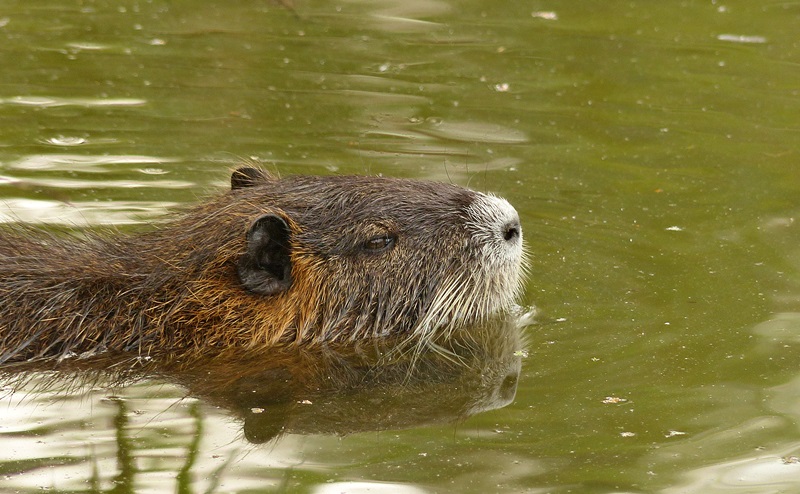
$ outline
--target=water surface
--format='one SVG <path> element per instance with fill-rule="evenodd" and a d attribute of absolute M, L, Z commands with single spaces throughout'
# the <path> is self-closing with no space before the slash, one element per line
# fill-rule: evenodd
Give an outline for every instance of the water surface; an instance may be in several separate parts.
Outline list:
<path fill-rule="evenodd" d="M 2 402 L 0 473 L 7 491 L 104 491 L 120 486 L 139 492 L 339 492 L 370 488 L 375 492 L 791 492 L 800 488 L 800 351 L 800 174 L 798 161 L 800 46 L 796 36 L 800 6 L 791 2 L 594 2 L 296 1 L 292 10 L 270 2 L 42 2 L 6 2 L 0 16 L 0 219 L 11 221 L 132 228 L 223 187 L 237 160 L 255 160 L 280 173 L 363 173 L 450 181 L 505 195 L 520 211 L 533 266 L 523 303 L 539 307 L 538 323 L 526 329 L 527 351 L 514 403 L 453 424 L 344 435 L 289 434 L 265 447 L 246 443 L 238 420 L 225 410 L 186 396 L 185 388 L 150 382 L 71 395 L 62 390 L 16 393 Z"/>

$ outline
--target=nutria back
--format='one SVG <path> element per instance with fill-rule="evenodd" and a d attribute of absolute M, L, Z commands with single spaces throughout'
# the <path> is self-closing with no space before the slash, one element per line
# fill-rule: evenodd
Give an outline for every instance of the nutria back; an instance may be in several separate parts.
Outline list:
<path fill-rule="evenodd" d="M 233 173 L 231 190 L 194 207 L 144 233 L 71 236 L 42 232 L 29 227 L 7 227 L 0 236 L 0 306 L 0 362 L 112 352 L 136 352 L 147 356 L 164 350 L 193 352 L 215 347 L 342 342 L 401 334 L 424 340 L 440 329 L 479 322 L 511 307 L 521 287 L 522 233 L 517 213 L 505 200 L 449 184 L 390 178 L 347 176 L 330 177 L 298 176 L 277 179 L 256 168 L 242 168 Z"/>

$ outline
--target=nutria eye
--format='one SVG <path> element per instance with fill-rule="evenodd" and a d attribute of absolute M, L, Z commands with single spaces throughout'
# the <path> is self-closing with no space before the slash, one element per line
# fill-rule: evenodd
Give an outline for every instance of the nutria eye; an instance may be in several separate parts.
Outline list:
<path fill-rule="evenodd" d="M 393 247 L 396 241 L 396 236 L 389 234 L 374 237 L 366 241 L 362 244 L 362 248 L 367 251 L 374 252 L 379 252 Z"/>

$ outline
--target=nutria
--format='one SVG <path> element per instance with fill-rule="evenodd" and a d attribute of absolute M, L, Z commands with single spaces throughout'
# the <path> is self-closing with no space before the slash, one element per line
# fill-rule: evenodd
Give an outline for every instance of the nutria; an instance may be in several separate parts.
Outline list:
<path fill-rule="evenodd" d="M 259 169 L 247 167 L 233 171 L 230 191 L 190 209 L 144 233 L 68 235 L 42 232 L 30 227 L 10 226 L 0 232 L 0 363 L 111 352 L 132 352 L 147 356 L 163 350 L 192 352 L 217 347 L 354 341 L 362 338 L 398 335 L 424 339 L 440 328 L 481 321 L 510 307 L 520 290 L 523 253 L 521 228 L 516 211 L 504 199 L 448 184 L 381 177 L 341 176 L 328 177 L 306 176 L 274 177 Z"/>

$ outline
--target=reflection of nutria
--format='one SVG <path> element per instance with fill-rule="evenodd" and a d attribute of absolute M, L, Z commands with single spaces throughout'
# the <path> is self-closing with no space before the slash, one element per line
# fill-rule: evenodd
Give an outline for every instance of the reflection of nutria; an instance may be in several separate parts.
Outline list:
<path fill-rule="evenodd" d="M 396 430 L 429 424 L 462 421 L 473 415 L 508 405 L 514 398 L 521 366 L 521 351 L 520 329 L 515 318 L 497 319 L 489 323 L 453 331 L 445 338 L 434 338 L 431 345 L 413 354 L 373 348 L 357 347 L 357 352 L 344 354 L 329 346 L 286 350 L 271 349 L 268 360 L 257 354 L 249 358 L 240 350 L 218 355 L 202 363 L 162 374 L 167 378 L 186 387 L 191 395 L 230 411 L 242 419 L 244 436 L 251 442 L 261 443 L 284 434 L 348 434 L 361 431 Z"/>
<path fill-rule="evenodd" d="M 167 348 L 171 351 L 295 342 L 312 343 L 353 340 L 391 334 L 426 338 L 439 326 L 479 321 L 510 306 L 520 287 L 522 236 L 517 213 L 505 200 L 447 184 L 374 177 L 323 177 L 301 176 L 276 179 L 255 168 L 242 168 L 232 174 L 232 190 L 200 205 L 144 234 L 78 237 L 48 234 L 17 227 L 5 230 L 0 239 L 0 362 L 108 351 L 132 351 L 147 355 Z"/>

